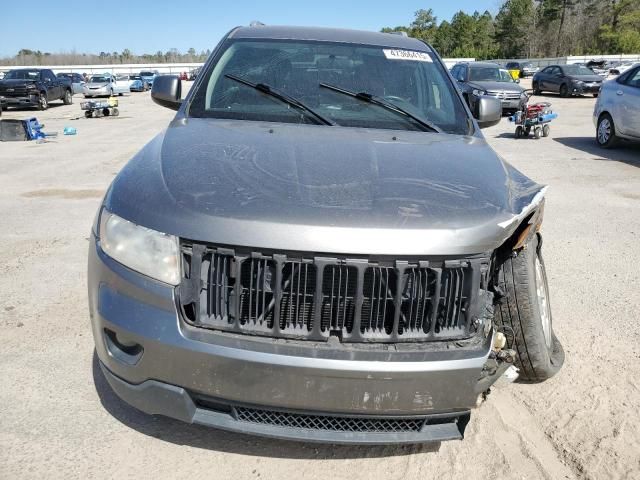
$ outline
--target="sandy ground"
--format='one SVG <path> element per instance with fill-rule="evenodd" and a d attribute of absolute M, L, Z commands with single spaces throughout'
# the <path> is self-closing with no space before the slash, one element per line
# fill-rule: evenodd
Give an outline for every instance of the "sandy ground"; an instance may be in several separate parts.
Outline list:
<path fill-rule="evenodd" d="M 124 163 L 167 124 L 173 112 L 153 105 L 147 92 L 121 98 L 121 117 L 72 120 L 81 113 L 77 95 L 73 106 L 52 105 L 48 112 L 6 111 L 3 118 L 38 117 L 50 131 L 62 132 L 63 126 L 76 126 L 78 136 L 60 136 L 48 143 L 0 143 L 0 478 L 196 478 L 336 479 L 491 478 L 553 479 L 640 478 L 640 277 L 640 145 L 605 152 L 594 145 L 593 98 L 551 99 L 560 118 L 553 123 L 551 138 L 514 140 L 512 127 L 506 120 L 485 132 L 488 140 L 502 156 L 535 180 L 550 185 L 544 223 L 544 249 L 550 281 L 555 328 L 568 357 L 560 375 L 542 385 L 509 385 L 494 389 L 487 402 L 473 413 L 465 441 L 422 446 L 350 447 L 308 445 L 243 436 L 144 415 L 115 398 L 96 366 L 87 310 L 85 270 L 90 225 L 105 188 Z"/>

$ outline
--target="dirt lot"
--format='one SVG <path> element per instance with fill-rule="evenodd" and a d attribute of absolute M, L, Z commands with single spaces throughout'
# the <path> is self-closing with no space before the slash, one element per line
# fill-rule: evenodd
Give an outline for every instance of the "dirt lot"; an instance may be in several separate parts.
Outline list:
<path fill-rule="evenodd" d="M 48 130 L 62 132 L 63 126 L 76 126 L 78 136 L 61 136 L 47 143 L 0 143 L 0 478 L 275 478 L 389 479 L 438 478 L 640 478 L 640 247 L 640 146 L 628 146 L 612 151 L 602 151 L 594 144 L 593 98 L 551 99 L 560 118 L 552 124 L 551 138 L 514 140 L 512 126 L 505 120 L 485 132 L 488 140 L 502 156 L 535 180 L 550 185 L 544 223 L 544 250 L 549 273 L 555 328 L 568 357 L 561 374 L 543 385 L 511 385 L 494 389 L 487 402 L 473 414 L 465 441 L 422 446 L 356 447 L 305 445 L 238 435 L 143 415 L 115 398 L 96 366 L 87 308 L 85 276 L 89 229 L 104 190 L 125 162 L 167 124 L 173 112 L 153 105 L 147 92 L 121 98 L 121 117 L 72 120 L 80 114 L 78 95 L 72 106 L 54 105 L 47 112 L 9 111 L 2 118 L 38 117 Z"/>

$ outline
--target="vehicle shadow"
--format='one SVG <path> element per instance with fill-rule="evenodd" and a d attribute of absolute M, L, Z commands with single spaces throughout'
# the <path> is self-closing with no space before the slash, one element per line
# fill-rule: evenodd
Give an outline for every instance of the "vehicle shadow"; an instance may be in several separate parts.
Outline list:
<path fill-rule="evenodd" d="M 4 107 L 3 112 L 20 111 L 43 112 L 36 107 L 30 106 L 22 106 L 16 107 L 12 106 L 10 107 Z M 54 103 L 48 103 L 48 109 L 54 109 L 59 107 L 68 106 L 61 101 L 56 100 Z"/>
<path fill-rule="evenodd" d="M 640 144 L 623 141 L 616 148 L 610 149 L 604 149 L 598 146 L 594 137 L 554 137 L 553 140 L 573 149 L 578 150 L 593 156 L 593 160 L 606 161 L 614 161 L 626 163 L 636 167 L 640 167 Z"/>
<path fill-rule="evenodd" d="M 339 459 L 376 458 L 438 452 L 441 444 L 437 442 L 428 444 L 375 446 L 322 444 L 293 442 L 228 432 L 204 426 L 188 424 L 165 417 L 148 415 L 126 404 L 112 391 L 100 368 L 97 355 L 94 349 L 92 364 L 92 370 L 94 383 L 100 402 L 110 415 L 128 427 L 146 435 L 175 444 L 228 453 L 291 459 Z"/>

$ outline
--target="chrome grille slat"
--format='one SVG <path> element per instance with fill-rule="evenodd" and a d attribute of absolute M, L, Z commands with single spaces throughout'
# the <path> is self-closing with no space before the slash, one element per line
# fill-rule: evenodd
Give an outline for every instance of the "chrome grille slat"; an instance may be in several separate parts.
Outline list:
<path fill-rule="evenodd" d="M 183 243 L 182 247 L 185 277 L 178 290 L 179 301 L 186 320 L 197 326 L 240 333 L 286 338 L 325 341 L 332 335 L 344 342 L 395 342 L 466 338 L 470 333 L 470 299 L 479 298 L 472 290 L 480 285 L 480 264 L 487 265 L 489 259 L 450 261 L 403 261 L 380 263 L 374 261 L 316 257 L 289 258 L 285 253 L 267 254 L 256 252 L 239 253 L 232 250 L 207 245 Z"/>

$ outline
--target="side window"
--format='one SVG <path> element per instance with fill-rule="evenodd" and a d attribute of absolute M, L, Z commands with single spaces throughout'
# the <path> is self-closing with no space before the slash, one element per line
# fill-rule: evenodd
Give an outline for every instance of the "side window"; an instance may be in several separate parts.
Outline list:
<path fill-rule="evenodd" d="M 553 67 L 548 67 L 546 68 L 541 72 L 547 74 L 551 74 L 553 69 Z"/>
<path fill-rule="evenodd" d="M 44 72 L 43 70 L 42 76 L 45 81 L 52 81 L 56 80 L 56 78 L 51 71 L 47 70 L 45 70 Z"/>
<path fill-rule="evenodd" d="M 627 78 L 625 82 L 626 85 L 632 87 L 640 89 L 640 68 L 636 68 Z"/>
<path fill-rule="evenodd" d="M 467 77 L 467 73 L 468 67 L 466 66 L 461 66 L 459 74 L 459 78 L 461 81 L 465 81 Z"/>

